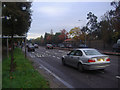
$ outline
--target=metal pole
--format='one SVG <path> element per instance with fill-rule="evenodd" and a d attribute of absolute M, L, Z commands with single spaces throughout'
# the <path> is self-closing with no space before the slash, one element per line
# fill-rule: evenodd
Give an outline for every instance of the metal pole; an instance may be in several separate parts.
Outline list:
<path fill-rule="evenodd" d="M 25 59 L 26 57 L 26 39 L 27 35 L 26 33 L 25 42 Z"/>
<path fill-rule="evenodd" d="M 8 38 L 7 39 L 7 56 L 9 59 L 9 49 Z"/>
<path fill-rule="evenodd" d="M 85 46 L 86 44 L 86 32 L 85 34 Z"/>

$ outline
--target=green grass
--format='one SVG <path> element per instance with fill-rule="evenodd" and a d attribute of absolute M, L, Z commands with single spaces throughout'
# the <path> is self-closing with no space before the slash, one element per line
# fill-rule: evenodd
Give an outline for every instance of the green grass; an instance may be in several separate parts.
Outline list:
<path fill-rule="evenodd" d="M 49 88 L 49 84 L 47 80 L 45 80 L 43 76 L 41 76 L 39 72 L 34 69 L 31 62 L 27 59 L 24 58 L 24 55 L 22 51 L 20 50 L 22 49 L 16 48 L 14 51 L 14 56 L 15 60 L 14 60 L 16 63 L 16 68 L 14 72 L 10 74 L 9 69 L 10 71 L 10 58 L 7 58 L 2 61 L 2 88 Z"/>

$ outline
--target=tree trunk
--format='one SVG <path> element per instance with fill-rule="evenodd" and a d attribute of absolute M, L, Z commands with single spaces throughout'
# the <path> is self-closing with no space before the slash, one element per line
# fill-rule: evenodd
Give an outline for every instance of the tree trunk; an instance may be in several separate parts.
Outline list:
<path fill-rule="evenodd" d="M 14 58 L 13 45 L 14 45 L 13 34 L 11 37 L 11 61 L 10 68 L 10 72 L 13 72 L 14 70 L 14 64 L 13 66 L 14 62 Z"/>

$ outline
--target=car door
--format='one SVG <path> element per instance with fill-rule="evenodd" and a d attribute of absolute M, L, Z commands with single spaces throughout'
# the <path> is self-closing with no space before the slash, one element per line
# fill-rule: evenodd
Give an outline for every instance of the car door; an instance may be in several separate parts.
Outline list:
<path fill-rule="evenodd" d="M 72 64 L 72 66 L 77 67 L 78 63 L 82 56 L 83 55 L 81 50 L 76 50 L 76 51 L 72 57 L 71 61 L 70 61 Z"/>
<path fill-rule="evenodd" d="M 67 53 L 66 63 L 70 65 L 72 65 L 72 60 L 74 55 L 76 51 L 77 50 L 75 50 L 71 51 L 68 55 Z"/>

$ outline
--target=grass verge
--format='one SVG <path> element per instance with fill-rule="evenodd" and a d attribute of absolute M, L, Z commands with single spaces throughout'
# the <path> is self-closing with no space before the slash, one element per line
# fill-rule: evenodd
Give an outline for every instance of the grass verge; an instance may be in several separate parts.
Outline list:
<path fill-rule="evenodd" d="M 10 60 L 11 62 L 10 58 L 7 58 L 2 61 L 2 88 L 49 88 L 49 84 L 47 80 L 45 80 L 43 76 L 41 76 L 39 72 L 33 68 L 32 64 L 29 60 L 24 58 L 24 55 L 21 49 L 20 48 L 16 48 L 14 51 L 14 60 L 16 63 L 16 68 L 14 72 L 12 73 L 9 72 L 10 68 Z"/>

